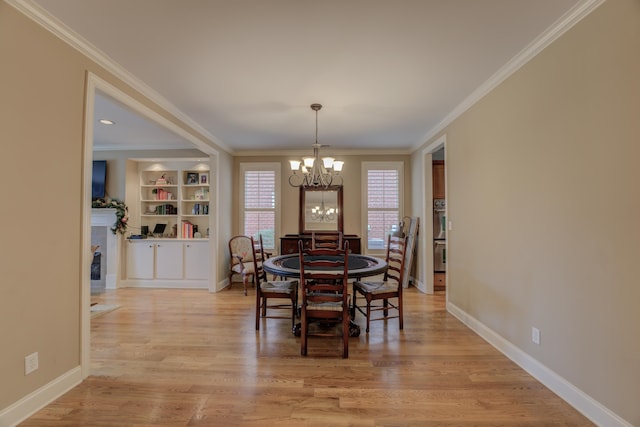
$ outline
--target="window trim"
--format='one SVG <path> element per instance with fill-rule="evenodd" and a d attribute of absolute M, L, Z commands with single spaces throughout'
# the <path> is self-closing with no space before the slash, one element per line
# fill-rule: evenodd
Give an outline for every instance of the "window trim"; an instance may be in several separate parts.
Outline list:
<path fill-rule="evenodd" d="M 379 255 L 384 255 L 386 252 L 386 248 L 380 249 L 369 249 L 368 244 L 368 182 L 368 172 L 371 170 L 394 170 L 398 172 L 398 218 L 400 222 L 404 215 L 404 161 L 363 161 L 361 165 L 361 235 L 363 252 L 366 254 Z"/>
<path fill-rule="evenodd" d="M 249 171 L 271 171 L 275 172 L 275 180 L 274 184 L 275 192 L 275 203 L 274 210 L 275 214 L 274 235 L 274 246 L 273 251 L 278 251 L 277 237 L 280 236 L 281 224 L 281 211 L 280 207 L 281 191 L 281 163 L 275 162 L 241 162 L 239 165 L 239 222 L 238 227 L 240 234 L 244 234 L 245 214 L 245 194 L 244 190 L 245 184 L 245 173 Z"/>

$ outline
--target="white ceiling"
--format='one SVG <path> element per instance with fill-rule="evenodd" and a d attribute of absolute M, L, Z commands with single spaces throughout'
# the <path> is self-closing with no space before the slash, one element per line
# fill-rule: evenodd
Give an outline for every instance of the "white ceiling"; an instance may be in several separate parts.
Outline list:
<path fill-rule="evenodd" d="M 340 149 L 373 149 L 390 148 L 408 151 L 420 145 L 441 121 L 519 53 L 586 0 L 184 0 L 34 0 L 74 32 L 165 99 L 234 153 L 250 150 L 297 149 L 311 146 L 315 137 L 315 114 L 308 106 L 316 101 L 324 106 L 319 113 L 319 142 Z M 179 138 L 140 119 L 119 117 L 116 126 L 96 126 L 96 147 L 118 143 L 130 149 L 151 145 L 165 147 L 179 142 Z M 120 114 L 128 111 L 101 98 L 96 101 L 97 115 Z"/>
<path fill-rule="evenodd" d="M 152 121 L 136 113 L 130 108 L 102 93 L 98 92 L 95 97 L 94 106 L 94 137 L 93 144 L 94 150 L 105 150 L 172 149 L 190 149 L 194 148 L 193 144 Z M 98 123 L 102 119 L 107 119 L 113 121 L 115 125 L 105 125 Z"/>

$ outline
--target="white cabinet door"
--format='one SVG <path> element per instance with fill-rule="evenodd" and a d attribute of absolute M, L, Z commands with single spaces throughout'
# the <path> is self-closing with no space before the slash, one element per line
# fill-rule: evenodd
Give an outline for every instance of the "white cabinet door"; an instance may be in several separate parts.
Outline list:
<path fill-rule="evenodd" d="M 191 242 L 185 243 L 185 278 L 193 280 L 204 280 L 208 279 L 209 273 L 209 241 L 203 241 L 201 242 Z"/>
<path fill-rule="evenodd" d="M 141 241 L 132 241 L 128 240 L 126 248 L 127 253 L 126 258 L 127 277 L 131 279 L 153 279 L 154 275 L 154 244 L 152 243 Z"/>
<path fill-rule="evenodd" d="M 158 242 L 156 248 L 156 279 L 183 279 L 183 246 L 182 242 Z"/>

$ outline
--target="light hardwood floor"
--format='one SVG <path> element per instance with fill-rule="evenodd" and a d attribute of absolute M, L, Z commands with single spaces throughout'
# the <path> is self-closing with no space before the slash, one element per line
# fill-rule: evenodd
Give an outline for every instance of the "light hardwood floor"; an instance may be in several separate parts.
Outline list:
<path fill-rule="evenodd" d="M 308 357 L 300 357 L 299 338 L 292 336 L 289 320 L 264 319 L 257 334 L 254 325 L 254 291 L 244 297 L 241 284 L 234 284 L 233 289 L 215 294 L 202 290 L 122 289 L 91 298 L 101 304 L 120 304 L 121 308 L 92 320 L 92 375 L 81 384 L 25 421 L 22 426 L 327 426 L 587 426 L 593 424 L 445 311 L 443 293 L 432 296 L 422 294 L 411 288 L 405 293 L 405 329 L 399 333 L 397 320 L 371 323 L 371 333 L 350 340 L 349 359 L 341 359 L 340 338 L 309 338 Z M 363 327 L 364 319 L 359 314 L 355 320 Z"/>

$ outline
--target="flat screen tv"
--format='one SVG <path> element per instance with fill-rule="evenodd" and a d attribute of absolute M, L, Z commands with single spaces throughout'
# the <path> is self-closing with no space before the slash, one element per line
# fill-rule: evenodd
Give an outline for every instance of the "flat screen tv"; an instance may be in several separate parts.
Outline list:
<path fill-rule="evenodd" d="M 106 177 L 106 160 L 93 160 L 92 185 L 92 198 L 93 200 L 105 197 Z"/>

